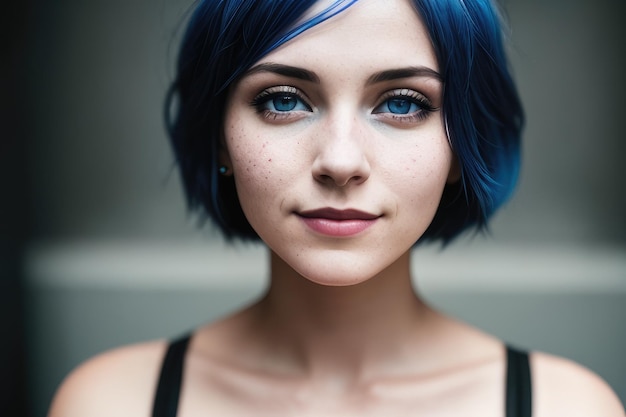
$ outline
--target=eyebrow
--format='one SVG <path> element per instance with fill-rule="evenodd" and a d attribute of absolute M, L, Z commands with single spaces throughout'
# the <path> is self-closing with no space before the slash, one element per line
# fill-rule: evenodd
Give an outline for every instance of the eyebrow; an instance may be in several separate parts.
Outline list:
<path fill-rule="evenodd" d="M 410 67 L 386 70 L 378 72 L 369 77 L 367 81 L 368 85 L 405 78 L 418 77 L 426 77 L 435 79 L 439 81 L 443 82 L 443 77 L 436 71 L 428 67 L 422 66 L 412 66 Z M 320 79 L 314 72 L 298 67 L 270 62 L 257 65 L 249 69 L 243 76 L 249 76 L 257 73 L 268 72 L 288 77 L 316 83 L 320 83 Z"/>
<path fill-rule="evenodd" d="M 439 81 L 443 82 L 443 77 L 436 71 L 430 68 L 422 66 L 418 66 L 416 67 L 409 67 L 382 71 L 374 74 L 368 78 L 367 84 L 374 84 L 387 81 L 391 81 L 399 79 L 415 77 L 424 77 L 433 78 Z"/>
<path fill-rule="evenodd" d="M 269 72 L 288 77 L 316 83 L 320 82 L 319 77 L 314 72 L 301 68 L 282 64 L 272 63 L 263 63 L 249 69 L 243 76 L 248 76 L 256 73 Z"/>

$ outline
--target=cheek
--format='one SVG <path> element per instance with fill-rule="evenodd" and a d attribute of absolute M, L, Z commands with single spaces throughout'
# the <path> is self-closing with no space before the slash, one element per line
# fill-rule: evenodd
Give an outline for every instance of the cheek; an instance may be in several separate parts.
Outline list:
<path fill-rule="evenodd" d="M 225 137 L 226 147 L 231 161 L 233 165 L 233 170 L 236 180 L 258 177 L 258 171 L 264 169 L 263 158 L 264 149 L 266 145 L 261 136 L 255 133 L 254 129 L 249 128 L 250 122 L 244 118 L 238 117 L 236 114 L 226 119 L 227 123 L 225 127 Z"/>
<path fill-rule="evenodd" d="M 230 127 L 225 130 L 227 148 L 232 164 L 233 173 L 238 195 L 244 212 L 248 213 L 263 207 L 268 207 L 266 203 L 277 197 L 285 182 L 284 174 L 279 168 L 281 161 L 276 159 L 276 146 L 271 146 L 271 141 L 252 129 Z M 241 122 L 238 126 L 244 126 Z"/>
<path fill-rule="evenodd" d="M 409 205 L 419 211 L 427 207 L 436 208 L 439 204 L 450 171 L 452 160 L 452 153 L 446 142 L 441 146 L 441 140 L 433 140 L 422 144 L 417 144 L 402 155 L 398 155 L 398 161 L 402 161 L 390 175 L 396 178 L 394 182 L 397 193 L 402 195 L 403 200 L 409 201 Z"/>

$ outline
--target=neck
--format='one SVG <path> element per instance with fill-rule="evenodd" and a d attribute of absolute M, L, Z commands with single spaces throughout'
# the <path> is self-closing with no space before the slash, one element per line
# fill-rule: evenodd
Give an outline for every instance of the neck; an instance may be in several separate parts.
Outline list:
<path fill-rule="evenodd" d="M 270 339 L 283 358 L 288 356 L 292 364 L 310 374 L 339 373 L 359 378 L 370 372 L 380 372 L 375 368 L 391 358 L 402 356 L 403 347 L 408 345 L 410 340 L 415 340 L 416 329 L 426 322 L 428 309 L 417 296 L 412 287 L 410 275 L 410 254 L 409 252 L 376 276 L 360 284 L 338 287 L 318 285 L 299 275 L 277 256 L 272 254 L 272 281 L 267 296 L 258 304 L 264 318 L 261 325 L 271 335 Z M 394 339 L 393 344 L 387 342 Z"/>

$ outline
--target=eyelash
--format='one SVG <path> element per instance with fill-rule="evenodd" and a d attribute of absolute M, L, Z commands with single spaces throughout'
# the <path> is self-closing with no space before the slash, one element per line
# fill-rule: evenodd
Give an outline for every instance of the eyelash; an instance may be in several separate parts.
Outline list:
<path fill-rule="evenodd" d="M 430 114 L 438 110 L 427 97 L 416 91 L 409 89 L 396 89 L 384 93 L 381 99 L 372 111 L 372 114 L 377 115 L 381 118 L 390 118 L 396 122 L 405 123 L 415 123 L 427 119 Z M 291 86 L 276 86 L 265 89 L 252 100 L 250 104 L 255 108 L 257 113 L 267 119 L 274 120 L 282 120 L 293 117 L 294 113 L 307 112 L 312 112 L 312 108 L 308 103 L 308 98 L 296 88 Z M 408 113 L 392 113 L 389 107 L 391 99 L 399 101 L 401 105 L 409 104 L 409 110 L 415 105 L 417 109 Z M 276 109 L 277 104 L 276 99 L 281 99 L 285 101 L 281 104 L 293 105 L 293 107 L 285 110 L 280 110 Z M 267 108 L 271 102 L 274 109 Z M 385 105 L 388 111 L 380 110 Z"/>
<path fill-rule="evenodd" d="M 294 112 L 306 111 L 311 112 L 313 108 L 307 103 L 307 99 L 297 88 L 289 86 L 277 86 L 266 89 L 259 94 L 251 101 L 251 105 L 255 108 L 257 113 L 268 119 L 275 120 L 281 120 L 290 117 L 292 117 Z M 277 99 L 295 100 L 294 108 L 282 111 L 275 109 L 273 110 L 268 108 L 269 103 Z M 272 104 L 276 109 L 276 101 Z M 295 107 L 304 107 L 304 109 L 300 108 L 296 109 Z"/>
<path fill-rule="evenodd" d="M 403 123 L 412 123 L 422 121 L 429 117 L 429 115 L 439 109 L 432 105 L 431 101 L 424 95 L 416 91 L 408 89 L 395 89 L 384 94 L 380 102 L 375 107 L 372 114 L 386 114 L 380 117 L 390 117 L 395 121 Z M 391 100 L 399 100 L 404 104 L 409 103 L 409 110 L 413 105 L 417 106 L 417 109 L 409 113 L 392 113 L 389 108 L 389 104 Z M 388 112 L 378 111 L 381 107 L 387 105 Z"/>

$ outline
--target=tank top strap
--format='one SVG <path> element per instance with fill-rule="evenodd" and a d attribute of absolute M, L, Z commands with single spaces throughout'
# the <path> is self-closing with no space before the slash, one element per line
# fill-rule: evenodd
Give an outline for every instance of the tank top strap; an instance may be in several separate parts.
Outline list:
<path fill-rule="evenodd" d="M 507 359 L 506 384 L 506 395 L 505 399 L 506 403 L 506 417 L 532 417 L 532 386 L 530 365 L 528 352 L 517 349 L 507 345 L 506 347 Z"/>
<path fill-rule="evenodd" d="M 152 413 L 152 417 L 176 417 L 177 413 L 182 381 L 185 355 L 191 338 L 190 333 L 174 341 L 169 344 L 163 360 L 157 387 L 155 394 Z"/>

